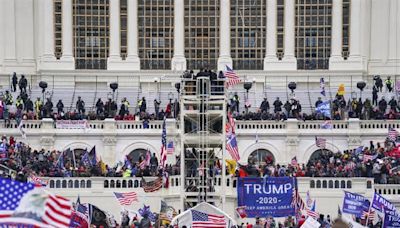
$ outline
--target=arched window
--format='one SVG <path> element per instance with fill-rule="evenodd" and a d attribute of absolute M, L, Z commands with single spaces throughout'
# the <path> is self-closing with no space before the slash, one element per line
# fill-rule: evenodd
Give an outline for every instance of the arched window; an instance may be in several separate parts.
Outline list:
<path fill-rule="evenodd" d="M 146 158 L 146 154 L 148 150 L 144 149 L 136 149 L 132 151 L 127 155 L 127 157 L 131 163 L 132 164 L 140 163 L 142 160 Z"/>
<path fill-rule="evenodd" d="M 309 162 L 308 160 L 309 165 L 311 162 L 311 164 L 317 161 L 328 159 L 330 158 L 333 153 L 332 151 L 325 149 L 319 149 L 315 151 L 314 151 L 310 157 Z"/>
<path fill-rule="evenodd" d="M 269 150 L 263 149 L 257 149 L 250 154 L 248 158 L 248 164 L 253 164 L 257 166 L 264 165 L 268 164 L 266 163 L 273 164 L 275 161 L 275 159 L 273 155 Z"/>

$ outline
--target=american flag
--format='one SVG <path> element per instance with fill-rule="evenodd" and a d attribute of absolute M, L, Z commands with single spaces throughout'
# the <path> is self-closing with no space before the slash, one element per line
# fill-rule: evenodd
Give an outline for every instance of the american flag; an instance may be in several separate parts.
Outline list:
<path fill-rule="evenodd" d="M 317 137 L 315 137 L 315 145 L 320 148 L 326 148 L 326 139 Z"/>
<path fill-rule="evenodd" d="M 297 189 L 293 188 L 292 204 L 291 202 L 291 204 L 292 206 L 297 208 L 297 210 L 303 210 L 305 208 L 305 204 L 301 197 L 298 193 Z"/>
<path fill-rule="evenodd" d="M 312 208 L 308 208 L 307 206 L 306 211 L 306 215 L 315 219 L 318 219 L 319 215 L 319 213 L 315 211 L 315 203 L 316 203 L 314 199 L 312 206 L 310 207 Z"/>
<path fill-rule="evenodd" d="M 227 224 L 226 223 L 225 216 L 221 215 L 209 214 L 205 213 L 195 210 L 191 210 L 192 216 L 192 228 L 206 228 L 204 227 L 213 228 L 225 228 Z"/>
<path fill-rule="evenodd" d="M 228 80 L 226 83 L 226 87 L 228 88 L 240 83 L 241 81 L 237 74 L 228 66 L 226 64 L 226 71 L 224 72 L 224 76 L 229 79 Z"/>
<path fill-rule="evenodd" d="M 158 190 L 162 187 L 163 181 L 161 177 L 158 177 L 156 180 L 147 182 L 142 177 L 142 185 L 144 192 L 148 193 L 149 192 L 154 192 Z"/>
<path fill-rule="evenodd" d="M 162 168 L 166 167 L 165 166 L 165 163 L 167 158 L 166 141 L 166 118 L 164 118 L 163 123 L 162 135 L 161 144 L 161 159 L 160 163 Z"/>
<path fill-rule="evenodd" d="M 350 162 L 346 164 L 344 168 L 345 168 L 346 171 L 353 170 L 356 166 L 356 164 L 352 161 L 350 161 Z"/>
<path fill-rule="evenodd" d="M 174 147 L 174 143 L 172 140 L 168 142 L 167 147 L 167 154 L 171 154 L 172 155 L 173 154 L 175 149 Z"/>
<path fill-rule="evenodd" d="M 89 212 L 89 205 L 88 203 L 84 203 L 82 204 L 78 204 L 76 210 L 81 213 L 85 215 L 87 217 L 88 223 L 90 219 Z"/>
<path fill-rule="evenodd" d="M 226 150 L 230 153 L 231 157 L 236 161 L 240 160 L 240 157 L 237 144 L 236 135 L 233 133 L 227 136 Z"/>
<path fill-rule="evenodd" d="M 366 163 L 369 161 L 371 161 L 375 159 L 376 159 L 377 155 L 372 155 L 364 154 L 363 157 L 363 162 Z"/>
<path fill-rule="evenodd" d="M 374 220 L 375 212 L 374 210 L 370 210 L 368 214 L 368 211 L 363 211 L 362 214 L 362 219 L 367 219 L 367 217 L 369 221 L 373 221 Z"/>
<path fill-rule="evenodd" d="M 31 174 L 30 177 L 30 182 L 34 184 L 36 186 L 41 186 L 45 187 L 47 185 L 47 181 L 45 181 L 33 174 Z"/>
<path fill-rule="evenodd" d="M 389 128 L 388 135 L 388 139 L 394 142 L 396 141 L 398 136 L 398 132 L 397 130 L 393 128 Z"/>
<path fill-rule="evenodd" d="M 135 192 L 121 193 L 114 192 L 114 194 L 117 200 L 119 201 L 120 205 L 131 205 L 134 201 L 138 202 L 137 195 Z"/>
<path fill-rule="evenodd" d="M 20 225 L 42 227 L 51 227 L 68 228 L 69 226 L 72 214 L 72 203 L 67 199 L 47 192 L 41 187 L 37 188 L 31 183 L 24 183 L 2 178 L 0 181 L 0 224 L 4 224 L 17 225 L 21 227 Z M 35 216 L 28 217 L 27 214 L 35 214 Z"/>
<path fill-rule="evenodd" d="M 229 111 L 227 115 L 228 117 L 228 123 L 226 125 L 226 132 L 227 134 L 234 133 L 235 133 L 235 121 L 230 112 Z"/>

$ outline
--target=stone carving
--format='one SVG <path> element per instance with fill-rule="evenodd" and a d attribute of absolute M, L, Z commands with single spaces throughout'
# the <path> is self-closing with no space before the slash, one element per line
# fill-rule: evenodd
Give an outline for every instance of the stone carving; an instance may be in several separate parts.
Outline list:
<path fill-rule="evenodd" d="M 111 146 L 116 145 L 117 139 L 114 137 L 104 137 L 103 140 L 104 145 L 106 145 Z"/>
<path fill-rule="evenodd" d="M 52 146 L 54 145 L 54 141 L 55 141 L 53 137 L 41 137 L 40 142 L 41 145 L 44 146 Z"/>
<path fill-rule="evenodd" d="M 290 146 L 297 146 L 299 142 L 299 139 L 296 137 L 288 137 L 286 140 L 286 144 Z"/>

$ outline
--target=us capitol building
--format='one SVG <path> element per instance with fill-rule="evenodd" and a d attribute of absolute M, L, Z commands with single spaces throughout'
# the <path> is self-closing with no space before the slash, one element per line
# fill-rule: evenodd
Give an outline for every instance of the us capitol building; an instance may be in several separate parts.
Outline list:
<path fill-rule="evenodd" d="M 179 99 L 181 111 L 179 118 L 166 120 L 167 138 L 175 143 L 175 153 L 167 158 L 168 163 L 175 163 L 178 155 L 183 155 L 186 148 L 195 148 L 200 151 L 199 162 L 207 162 L 210 150 L 222 161 L 230 156 L 225 150 L 225 139 L 226 103 L 235 93 L 241 98 L 240 109 L 244 110 L 245 99 L 252 105 L 250 111 L 256 111 L 265 96 L 272 103 L 277 96 L 285 100 L 290 96 L 296 96 L 302 104 L 304 112 L 311 112 L 320 93 L 320 79 L 324 78 L 328 99 L 334 97 L 340 84 L 344 84 L 346 100 L 358 96 L 357 82 L 366 81 L 363 98 L 370 97 L 374 75 L 391 76 L 394 81 L 400 80 L 400 1 L 396 0 L 1 0 L 0 5 L 0 91 L 9 90 L 12 73 L 24 74 L 28 80 L 30 97 L 34 98 L 45 96 L 55 101 L 62 99 L 66 107 L 74 107 L 78 96 L 85 100 L 87 107 L 93 107 L 97 99 L 115 98 L 118 104 L 124 96 L 131 102 L 133 113 L 137 99 L 147 97 L 149 110 L 154 110 L 153 99 L 160 100 L 163 108 L 172 100 Z M 306 163 L 319 148 L 315 146 L 315 135 L 328 139 L 326 149 L 335 152 L 368 144 L 371 140 L 384 142 L 389 128 L 400 128 L 400 121 L 350 119 L 334 121 L 332 130 L 321 129 L 319 121 L 302 122 L 292 118 L 284 122 L 266 121 L 236 121 L 236 131 L 241 164 L 246 164 L 250 157 L 271 155 L 275 163 L 288 164 L 295 155 L 300 163 Z M 187 205 L 194 205 L 200 198 L 216 205 L 234 217 L 237 204 L 236 179 L 225 174 L 215 177 L 186 177 L 188 159 L 181 159 L 181 176 L 170 176 L 170 187 L 154 193 L 144 193 L 140 185 L 140 178 L 125 179 L 100 177 L 84 178 L 50 178 L 49 189 L 74 200 L 80 194 L 81 200 L 106 208 L 119 218 L 120 207 L 112 192 L 137 191 L 140 204 L 129 209 L 136 210 L 144 203 L 149 204 L 156 212 L 160 207 L 160 198 L 181 211 Z M 127 155 L 149 150 L 160 156 L 162 121 L 151 121 L 146 129 L 141 121 L 91 120 L 88 129 L 57 129 L 52 119 L 26 121 L 27 137 L 24 141 L 35 148 L 58 149 L 85 149 L 96 145 L 98 154 L 111 167 Z M 399 206 L 400 185 L 376 185 L 371 178 L 300 178 L 298 191 L 304 196 L 308 189 L 317 200 L 320 213 L 335 215 L 343 197 L 343 190 L 355 192 L 371 197 L 375 190 Z M 229 90 L 214 88 L 207 79 L 199 78 L 193 84 L 180 78 L 185 70 L 210 69 L 216 71 L 224 70 L 226 65 L 232 67 L 244 82 L 250 83 L 252 88 L 245 90 L 242 83 Z M 2 125 L 0 134 L 21 136 L 17 126 L 6 128 Z M 293 95 L 287 88 L 288 82 L 297 82 L 297 87 Z M 187 131 L 184 126 L 189 122 L 199 127 L 196 131 Z M 40 81 L 47 82 L 48 88 L 44 94 L 38 86 Z M 186 188 L 194 183 L 203 191 L 191 192 Z M 115 81 L 119 86 L 114 95 L 108 86 Z M 184 87 L 188 85 L 199 85 L 191 91 Z M 221 123 L 219 129 L 211 128 L 214 123 Z M 181 91 L 176 91 L 177 82 Z"/>

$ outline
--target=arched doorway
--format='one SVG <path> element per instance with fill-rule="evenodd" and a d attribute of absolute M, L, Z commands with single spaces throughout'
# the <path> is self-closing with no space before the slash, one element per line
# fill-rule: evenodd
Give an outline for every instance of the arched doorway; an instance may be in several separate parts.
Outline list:
<path fill-rule="evenodd" d="M 310 157 L 308 163 L 309 164 L 315 163 L 315 162 L 319 161 L 323 161 L 328 160 L 329 162 L 329 158 L 332 157 L 333 153 L 331 150 L 325 149 L 319 149 L 315 151 L 314 151 Z"/>
<path fill-rule="evenodd" d="M 132 164 L 140 163 L 140 162 L 146 158 L 146 154 L 148 150 L 146 149 L 136 149 L 132 151 L 127 155 L 127 157 L 131 163 Z"/>
<path fill-rule="evenodd" d="M 248 158 L 248 162 L 249 166 L 250 164 L 258 166 L 258 167 L 261 166 L 268 164 L 274 164 L 275 160 L 273 153 L 266 149 L 257 149 L 250 154 Z"/>

